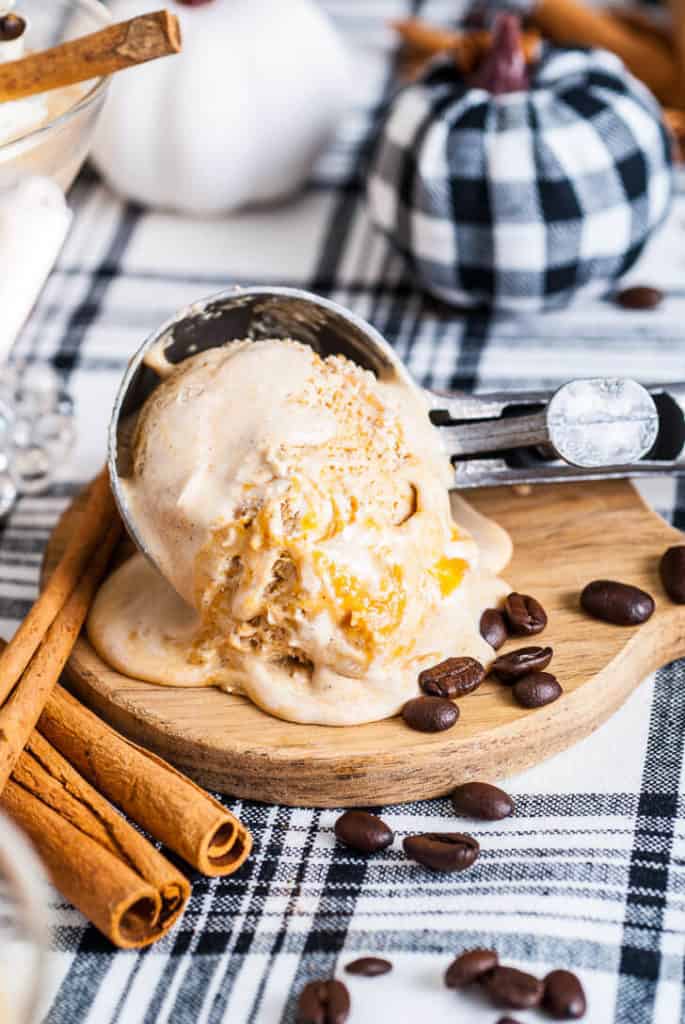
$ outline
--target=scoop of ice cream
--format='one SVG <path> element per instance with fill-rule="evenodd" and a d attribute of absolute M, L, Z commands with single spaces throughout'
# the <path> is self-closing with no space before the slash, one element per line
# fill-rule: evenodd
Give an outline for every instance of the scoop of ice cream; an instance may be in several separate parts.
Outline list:
<path fill-rule="evenodd" d="M 288 719 L 336 724 L 364 721 L 394 713 L 416 690 L 417 671 L 451 653 L 488 657 L 491 652 L 476 630 L 480 607 L 507 590 L 502 582 L 475 572 L 479 553 L 474 539 L 453 521 L 447 488 L 452 474 L 418 393 L 404 384 L 383 382 L 342 357 L 320 358 L 312 349 L 291 340 L 240 341 L 190 357 L 161 382 L 141 412 L 134 441 L 134 472 L 126 485 L 131 508 L 143 539 L 168 581 L 193 610 L 186 613 L 160 582 L 142 559 L 136 558 L 105 583 L 91 616 L 91 636 L 105 658 L 131 674 L 168 682 L 209 682 L 244 691 L 261 706 Z M 486 579 L 489 593 L 476 593 Z"/>

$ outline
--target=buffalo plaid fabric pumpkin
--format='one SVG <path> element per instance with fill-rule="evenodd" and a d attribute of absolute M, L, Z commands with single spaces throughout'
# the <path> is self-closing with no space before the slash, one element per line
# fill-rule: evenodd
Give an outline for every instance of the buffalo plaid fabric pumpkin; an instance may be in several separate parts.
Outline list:
<path fill-rule="evenodd" d="M 671 194 L 670 143 L 655 100 L 614 55 L 604 51 L 564 50 L 545 46 L 530 76 L 530 88 L 498 95 L 468 85 L 450 58 L 433 62 L 422 79 L 402 89 L 387 109 L 368 178 L 370 216 L 408 260 L 419 285 L 449 303 L 523 312 L 563 306 L 578 295 L 596 296 L 633 264 L 653 230 L 665 217 Z"/>

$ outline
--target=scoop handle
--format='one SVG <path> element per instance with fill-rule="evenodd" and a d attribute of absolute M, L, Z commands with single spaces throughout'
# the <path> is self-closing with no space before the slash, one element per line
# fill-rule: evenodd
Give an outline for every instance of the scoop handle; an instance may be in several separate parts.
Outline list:
<path fill-rule="evenodd" d="M 524 479 L 528 482 L 609 475 L 622 476 L 644 473 L 685 473 L 685 383 L 644 386 L 628 378 L 594 378 L 570 381 L 555 391 L 506 392 L 479 396 L 444 396 L 430 392 L 431 418 L 439 426 L 445 450 L 459 468 L 470 463 L 460 474 L 478 485 L 480 469 L 490 483 Z"/>

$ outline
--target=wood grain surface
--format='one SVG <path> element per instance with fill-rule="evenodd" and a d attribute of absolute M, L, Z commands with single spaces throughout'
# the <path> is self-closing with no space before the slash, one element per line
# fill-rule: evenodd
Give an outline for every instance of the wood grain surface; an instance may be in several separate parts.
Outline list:
<path fill-rule="evenodd" d="M 552 668 L 565 690 L 563 698 L 544 708 L 526 711 L 515 704 L 509 688 L 488 680 L 460 702 L 461 718 L 452 731 L 432 735 L 413 732 L 398 718 L 356 727 L 323 727 L 285 723 L 261 711 L 244 698 L 212 689 L 165 688 L 123 676 L 106 667 L 83 636 L 79 639 L 68 665 L 67 683 L 75 694 L 122 732 L 166 758 L 206 787 L 242 797 L 291 805 L 327 807 L 402 802 L 443 794 L 467 779 L 498 780 L 537 763 L 588 735 L 618 709 L 647 673 L 685 653 L 685 608 L 670 604 L 658 580 L 658 561 L 665 548 L 685 539 L 645 505 L 631 484 L 621 480 L 536 487 L 524 497 L 505 487 L 468 492 L 469 500 L 508 529 L 514 541 L 514 557 L 505 575 L 513 589 L 536 596 L 548 610 L 549 624 L 540 640 L 556 649 Z M 656 597 L 656 613 L 642 627 L 622 628 L 589 619 L 578 608 L 581 587 L 594 578 L 612 578 L 642 586 Z M 65 545 L 73 520 L 74 504 L 58 523 L 47 548 L 44 570 L 49 571 Z M 509 641 L 502 652 L 539 639 Z"/>

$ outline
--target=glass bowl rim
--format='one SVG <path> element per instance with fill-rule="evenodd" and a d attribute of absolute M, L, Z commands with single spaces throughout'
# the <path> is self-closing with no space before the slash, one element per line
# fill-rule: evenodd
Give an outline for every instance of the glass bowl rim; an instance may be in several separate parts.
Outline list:
<path fill-rule="evenodd" d="M 11 154 L 14 148 L 23 150 L 27 143 L 33 143 L 70 120 L 83 110 L 91 106 L 106 89 L 110 76 L 106 76 L 97 79 L 94 84 L 75 104 L 43 124 L 18 137 L 0 144 L 0 160 L 6 154 Z M 112 24 L 114 19 L 110 10 L 99 0 L 65 0 L 65 6 L 72 6 L 76 9 L 81 8 L 99 16 L 102 22 L 101 28 Z"/>

